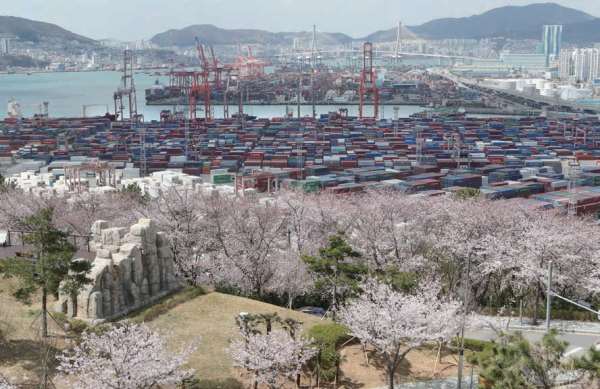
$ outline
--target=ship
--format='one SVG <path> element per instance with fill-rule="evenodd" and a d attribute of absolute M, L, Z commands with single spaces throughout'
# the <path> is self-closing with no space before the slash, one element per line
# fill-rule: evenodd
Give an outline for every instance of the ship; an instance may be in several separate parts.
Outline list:
<path fill-rule="evenodd" d="M 145 95 L 146 105 L 185 105 L 189 104 L 189 98 L 184 89 L 172 85 L 166 86 L 157 79 L 153 85 L 145 90 Z"/>
<path fill-rule="evenodd" d="M 50 119 L 48 112 L 48 104 L 47 102 L 40 104 L 26 105 L 22 105 L 16 101 L 14 97 L 10 97 L 12 98 L 8 101 L 7 112 L 7 120 L 12 121 L 19 121 L 24 119 L 26 117 L 23 116 L 22 107 L 34 107 L 39 109 L 39 114 L 34 114 L 33 119 L 40 120 L 45 120 Z M 108 112 L 104 115 L 100 116 L 89 117 L 83 116 L 84 117 L 62 118 L 63 117 L 55 118 L 50 118 L 54 120 L 59 119 L 77 119 L 83 120 L 98 119 L 109 119 L 110 122 L 115 122 L 118 118 L 118 113 L 112 114 Z"/>
<path fill-rule="evenodd" d="M 241 116 L 243 119 L 244 117 L 245 121 L 252 121 L 257 119 L 257 116 L 245 114 L 246 113 L 242 113 L 242 115 L 238 114 L 240 113 L 236 113 L 231 115 L 232 119 L 236 119 Z"/>

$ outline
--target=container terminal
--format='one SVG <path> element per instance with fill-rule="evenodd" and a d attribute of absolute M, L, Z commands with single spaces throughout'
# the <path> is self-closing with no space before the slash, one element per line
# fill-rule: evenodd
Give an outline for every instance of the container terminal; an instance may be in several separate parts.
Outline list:
<path fill-rule="evenodd" d="M 40 106 L 40 114 L 31 119 L 23 118 L 19 105 L 13 99 L 8 106 L 8 118 L 0 122 L 0 171 L 10 180 L 25 188 L 44 191 L 114 191 L 128 184 L 147 185 L 149 177 L 169 177 L 170 183 L 206 183 L 229 186 L 242 195 L 281 190 L 297 190 L 307 193 L 322 191 L 335 195 L 363 191 L 369 188 L 387 188 L 421 196 L 436 196 L 454 192 L 465 187 L 478 189 L 489 198 L 512 199 L 515 204 L 565 208 L 576 214 L 596 214 L 600 211 L 600 149 L 596 132 L 600 121 L 592 116 L 552 119 L 545 116 L 474 118 L 463 116 L 466 110 L 497 103 L 494 97 L 472 89 L 461 80 L 435 71 L 402 70 L 402 81 L 391 83 L 380 82 L 373 61 L 373 45 L 367 42 L 363 46 L 362 68 L 359 79 L 350 79 L 358 88 L 359 117 L 349 116 L 347 108 L 317 117 L 314 108 L 312 117 L 294 117 L 293 111 L 280 118 L 256 118 L 243 113 L 244 86 L 268 77 L 264 71 L 266 64 L 250 55 L 234 66 L 220 64 L 211 52 L 212 62 L 204 54 L 204 48 L 196 44 L 201 68 L 180 79 L 181 93 L 189 95 L 189 111 L 162 111 L 159 120 L 146 121 L 137 111 L 132 51 L 124 50 L 122 79 L 113 95 L 115 113 L 93 118 L 50 118 L 47 102 Z M 290 83 L 290 94 L 296 89 L 296 105 L 308 96 L 314 106 L 316 86 L 325 88 L 338 77 L 312 72 L 290 75 L 282 84 Z M 412 97 L 429 106 L 452 109 L 432 117 L 427 112 L 420 117 L 400 118 L 394 106 L 394 119 L 385 119 L 383 101 L 390 100 L 398 104 Z M 237 114 L 229 115 L 230 91 L 241 91 Z M 215 119 L 213 103 L 221 93 L 225 118 Z M 368 117 L 362 105 L 373 105 L 373 117 Z"/>
<path fill-rule="evenodd" d="M 188 122 L 170 123 L 155 121 L 141 125 L 113 122 L 108 118 L 73 119 L 69 120 L 40 119 L 6 120 L 0 122 L 0 166 L 8 179 L 32 190 L 69 191 L 90 190 L 95 187 L 116 189 L 133 182 L 143 187 L 149 175 L 168 175 L 177 182 L 184 182 L 232 185 L 243 193 L 269 192 L 280 189 L 297 190 L 307 193 L 322 191 L 333 194 L 343 194 L 363 191 L 368 188 L 388 188 L 422 196 L 439 196 L 464 188 L 477 188 L 487 197 L 510 199 L 517 205 L 570 208 L 576 214 L 596 214 L 600 212 L 600 148 L 596 131 L 600 124 L 598 119 L 550 120 L 542 117 L 482 119 L 478 118 L 448 117 L 440 119 L 408 118 L 389 120 L 361 119 L 334 113 L 317 118 L 217 119 L 199 128 L 187 127 Z M 104 174 L 108 171 L 112 178 L 107 180 Z"/>

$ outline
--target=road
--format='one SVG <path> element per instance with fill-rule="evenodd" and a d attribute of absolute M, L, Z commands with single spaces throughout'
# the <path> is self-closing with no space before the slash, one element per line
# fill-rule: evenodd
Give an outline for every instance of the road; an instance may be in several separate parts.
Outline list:
<path fill-rule="evenodd" d="M 591 346 L 595 345 L 597 341 L 600 341 L 600 335 L 590 334 L 560 333 L 559 338 L 570 343 L 565 354 L 568 357 L 576 356 L 580 357 L 585 355 L 586 350 Z M 495 331 L 484 329 L 482 330 L 470 331 L 465 333 L 465 337 L 480 340 L 491 340 L 497 337 L 496 336 Z M 530 341 L 540 341 L 545 331 L 523 331 L 524 336 Z"/>

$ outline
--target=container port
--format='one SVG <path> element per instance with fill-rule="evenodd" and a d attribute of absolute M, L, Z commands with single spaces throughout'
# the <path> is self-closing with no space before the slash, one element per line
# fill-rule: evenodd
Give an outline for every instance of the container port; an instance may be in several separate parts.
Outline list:
<path fill-rule="evenodd" d="M 43 122 L 30 120 L 0 122 L 0 167 L 8 178 L 22 186 L 67 191 L 75 189 L 68 179 L 69 169 L 95 162 L 114 168 L 116 173 L 115 189 L 133 183 L 143 184 L 146 175 L 170 173 L 180 175 L 174 182 L 207 182 L 263 192 L 281 189 L 342 194 L 377 188 L 395 189 L 422 196 L 436 196 L 454 192 L 461 188 L 480 189 L 482 194 L 493 199 L 513 199 L 515 206 L 570 207 L 578 214 L 597 214 L 600 210 L 600 149 L 595 129 L 600 123 L 597 119 L 555 121 L 544 118 L 477 118 L 449 117 L 441 119 L 410 118 L 394 120 L 357 119 L 333 113 L 319 118 L 281 118 L 246 120 L 218 119 L 199 128 L 188 128 L 185 123 L 153 123 L 136 126 L 112 122 L 108 119 L 48 120 Z M 79 173 L 84 179 L 97 176 L 93 172 Z M 570 173 L 577 174 L 576 179 L 570 178 Z"/>

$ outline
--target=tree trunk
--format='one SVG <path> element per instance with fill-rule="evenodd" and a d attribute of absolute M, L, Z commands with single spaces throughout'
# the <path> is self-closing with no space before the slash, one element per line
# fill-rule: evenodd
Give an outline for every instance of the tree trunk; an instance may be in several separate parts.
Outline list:
<path fill-rule="evenodd" d="M 336 318 L 337 300 L 337 280 L 336 278 L 333 289 L 332 308 L 332 321 L 335 322 L 336 322 Z"/>
<path fill-rule="evenodd" d="M 534 307 L 533 314 L 533 319 L 532 323 L 534 326 L 538 324 L 537 318 L 538 312 L 538 308 L 540 296 L 540 292 L 539 288 L 540 287 L 536 288 L 535 297 Z"/>
<path fill-rule="evenodd" d="M 394 389 L 394 370 L 393 370 L 388 367 L 388 372 L 389 384 L 388 389 Z"/>
<path fill-rule="evenodd" d="M 266 325 L 266 331 L 267 335 L 271 332 L 272 328 L 272 326 L 270 322 L 267 322 Z"/>
<path fill-rule="evenodd" d="M 337 389 L 338 383 L 339 371 L 340 369 L 339 362 L 336 362 L 335 368 L 334 383 L 334 389 Z"/>
<path fill-rule="evenodd" d="M 46 339 L 48 335 L 47 314 L 47 293 L 45 288 L 42 288 L 42 310 L 41 314 L 42 326 L 42 335 L 43 339 Z"/>
<path fill-rule="evenodd" d="M 317 389 L 319 388 L 320 380 L 321 362 L 321 350 L 320 348 L 317 354 L 317 368 L 316 381 L 316 385 Z"/>
<path fill-rule="evenodd" d="M 433 374 L 437 373 L 436 372 L 437 364 L 440 363 L 441 363 L 441 351 L 442 343 L 438 341 L 437 343 L 438 345 L 438 351 L 433 369 Z"/>
<path fill-rule="evenodd" d="M 520 325 L 523 325 L 523 298 L 521 295 L 520 302 L 520 309 L 519 313 L 520 319 Z"/>
<path fill-rule="evenodd" d="M 302 372 L 301 371 L 297 374 L 296 379 L 296 388 L 299 389 L 300 389 L 301 385 L 301 376 Z"/>

